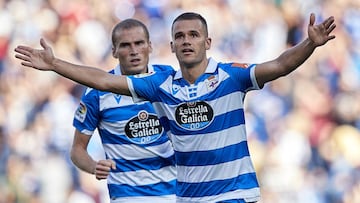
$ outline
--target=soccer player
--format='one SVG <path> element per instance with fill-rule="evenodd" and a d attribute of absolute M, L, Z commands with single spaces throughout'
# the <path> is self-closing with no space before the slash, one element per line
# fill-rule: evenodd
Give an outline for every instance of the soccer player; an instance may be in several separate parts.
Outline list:
<path fill-rule="evenodd" d="M 167 135 L 162 127 L 150 102 L 134 103 L 131 97 L 97 90 L 98 89 L 87 88 L 82 97 L 74 118 L 73 124 L 76 129 L 71 154 L 71 159 L 76 166 L 84 171 L 95 175 L 97 179 L 107 179 L 109 193 L 111 202 L 129 202 L 133 203 L 154 202 L 164 203 L 175 202 L 175 195 L 176 173 L 173 149 Z M 148 30 L 142 22 L 134 19 L 126 19 L 117 24 L 112 31 L 112 53 L 114 58 L 118 59 L 119 63 L 110 73 L 114 75 L 131 75 L 173 69 L 169 66 L 148 64 L 152 49 Z M 88 143 L 97 127 L 107 160 L 94 161 L 87 151 Z"/>
<path fill-rule="evenodd" d="M 315 25 L 315 15 L 311 13 L 308 28 L 308 36 L 304 41 L 285 51 L 278 57 L 273 60 L 257 64 L 221 63 L 212 58 L 208 58 L 206 52 L 211 46 L 211 39 L 208 35 L 208 30 L 206 21 L 200 14 L 188 12 L 180 15 L 173 21 L 171 49 L 176 55 L 180 67 L 180 71 L 164 71 L 140 76 L 116 77 L 98 69 L 85 66 L 76 65 L 54 57 L 51 48 L 43 40 L 39 41 L 44 49 L 38 50 L 25 46 L 19 46 L 14 50 L 18 53 L 14 56 L 21 60 L 21 65 L 42 70 L 50 70 L 77 82 L 96 88 L 117 93 L 131 95 L 136 101 L 148 100 L 152 102 L 157 113 L 174 146 L 177 169 L 177 202 L 257 202 L 260 198 L 259 186 L 249 153 L 245 128 L 245 121 L 243 105 L 246 93 L 251 90 L 260 89 L 268 82 L 291 73 L 310 57 L 316 48 L 335 38 L 331 33 L 335 29 L 334 18 L 330 17 Z M 96 80 L 91 79 L 96 74 Z"/>

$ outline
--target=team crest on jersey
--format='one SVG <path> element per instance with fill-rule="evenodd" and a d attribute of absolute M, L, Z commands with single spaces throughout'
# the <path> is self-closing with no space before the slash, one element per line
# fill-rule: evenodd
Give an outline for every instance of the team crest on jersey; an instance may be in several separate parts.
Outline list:
<path fill-rule="evenodd" d="M 175 111 L 176 123 L 181 127 L 187 130 L 191 130 L 193 131 L 202 129 L 206 127 L 213 121 L 214 117 L 214 113 L 212 108 L 210 105 L 203 101 L 198 101 L 194 102 L 191 102 L 183 103 L 178 106 Z"/>
<path fill-rule="evenodd" d="M 78 121 L 83 122 L 85 120 L 87 112 L 87 108 L 85 104 L 81 101 L 80 102 L 80 103 L 75 113 L 75 119 L 80 120 Z"/>
<path fill-rule="evenodd" d="M 161 125 L 159 120 L 155 114 L 150 114 L 146 111 L 140 111 L 137 115 L 133 117 L 126 123 L 125 130 L 125 134 L 130 141 L 136 144 L 148 144 L 154 142 L 160 138 L 163 132 L 163 129 Z"/>
<path fill-rule="evenodd" d="M 214 89 L 218 86 L 219 82 L 217 78 L 213 75 L 211 76 L 205 80 L 205 83 L 208 90 L 210 90 Z"/>
<path fill-rule="evenodd" d="M 142 78 L 147 77 L 151 75 L 155 74 L 155 72 L 150 72 L 148 73 L 143 73 L 134 75 L 135 78 Z"/>
<path fill-rule="evenodd" d="M 230 66 L 232 67 L 243 68 L 248 68 L 249 66 L 249 64 L 247 63 L 234 63 Z"/>

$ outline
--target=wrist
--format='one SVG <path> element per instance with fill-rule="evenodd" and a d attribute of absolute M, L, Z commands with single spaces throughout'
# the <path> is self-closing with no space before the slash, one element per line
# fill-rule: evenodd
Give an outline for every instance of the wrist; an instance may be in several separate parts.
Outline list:
<path fill-rule="evenodd" d="M 60 65 L 62 61 L 59 59 L 54 57 L 51 61 L 50 64 L 50 70 L 52 70 L 56 72 L 57 68 L 61 66 Z"/>
<path fill-rule="evenodd" d="M 317 46 L 314 41 L 309 38 L 308 37 L 305 41 L 306 45 L 307 46 L 313 49 L 315 49 Z"/>

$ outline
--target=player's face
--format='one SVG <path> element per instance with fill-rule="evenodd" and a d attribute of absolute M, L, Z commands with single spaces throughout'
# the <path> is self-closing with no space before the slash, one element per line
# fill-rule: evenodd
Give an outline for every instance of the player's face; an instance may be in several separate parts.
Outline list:
<path fill-rule="evenodd" d="M 172 35 L 173 41 L 171 42 L 171 46 L 172 52 L 174 52 L 181 66 L 189 67 L 193 67 L 198 64 L 202 62 L 203 60 L 207 60 L 206 56 L 206 52 L 210 47 L 211 43 L 211 39 L 206 36 L 205 28 L 201 21 L 196 19 L 194 20 L 182 20 L 175 22 L 173 26 Z"/>
<path fill-rule="evenodd" d="M 121 29 L 116 32 L 116 38 L 117 40 L 113 48 L 113 56 L 118 59 L 122 70 L 122 74 L 127 75 L 131 75 L 135 74 L 144 73 L 147 71 L 147 67 L 149 60 L 149 55 L 152 51 L 151 42 L 147 40 L 145 32 L 142 27 L 134 27 L 129 29 Z"/>

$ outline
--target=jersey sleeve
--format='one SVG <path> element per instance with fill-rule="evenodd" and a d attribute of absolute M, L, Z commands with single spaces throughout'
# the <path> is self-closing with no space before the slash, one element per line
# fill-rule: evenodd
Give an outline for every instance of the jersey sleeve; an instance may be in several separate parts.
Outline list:
<path fill-rule="evenodd" d="M 127 77 L 128 86 L 134 101 L 134 102 L 147 101 L 154 102 L 159 100 L 158 95 L 159 87 L 162 83 L 171 74 L 173 70 L 168 70 L 170 71 L 162 71 L 149 73 L 141 74 L 130 76 Z"/>
<path fill-rule="evenodd" d="M 82 133 L 88 135 L 92 135 L 98 125 L 100 115 L 99 114 L 99 96 L 98 91 L 91 88 L 87 88 L 82 97 L 79 103 L 79 105 L 75 112 L 74 118 L 73 121 L 73 126 Z"/>
<path fill-rule="evenodd" d="M 233 63 L 230 65 L 234 76 L 235 76 L 235 80 L 240 81 L 242 82 L 237 84 L 239 84 L 241 89 L 246 92 L 251 90 L 255 90 L 260 89 L 255 76 L 255 72 L 256 64 L 247 64 Z"/>

